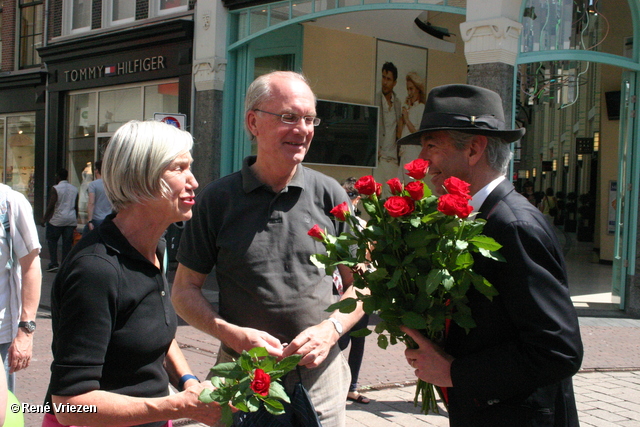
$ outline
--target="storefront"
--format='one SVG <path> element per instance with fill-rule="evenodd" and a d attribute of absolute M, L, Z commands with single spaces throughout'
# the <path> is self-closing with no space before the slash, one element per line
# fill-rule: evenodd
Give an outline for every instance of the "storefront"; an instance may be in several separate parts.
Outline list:
<path fill-rule="evenodd" d="M 4 74 L 0 78 L 0 181 L 25 195 L 32 205 L 43 190 L 42 181 L 44 176 L 43 165 L 44 140 L 45 74 L 42 70 L 30 70 Z"/>
<path fill-rule="evenodd" d="M 191 104 L 191 51 L 193 43 L 193 23 L 189 20 L 176 20 L 107 34 L 98 34 L 78 40 L 55 43 L 39 51 L 49 70 L 49 100 L 47 108 L 49 116 L 47 154 L 47 182 L 49 186 L 55 184 L 53 180 L 57 169 L 66 168 L 69 172 L 69 182 L 79 188 L 79 214 L 81 222 L 86 218 L 87 186 L 93 178 L 93 163 L 102 158 L 109 139 L 118 127 L 130 120 L 151 120 L 156 113 L 186 115 L 185 130 L 190 130 L 188 115 Z"/>

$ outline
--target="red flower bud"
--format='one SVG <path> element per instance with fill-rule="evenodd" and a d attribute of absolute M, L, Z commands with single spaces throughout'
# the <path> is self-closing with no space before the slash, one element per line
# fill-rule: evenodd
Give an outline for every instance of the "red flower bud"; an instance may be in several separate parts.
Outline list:
<path fill-rule="evenodd" d="M 417 201 L 421 200 L 424 196 L 424 186 L 423 182 L 419 181 L 412 181 L 405 186 L 405 190 L 408 192 L 412 199 Z"/>
<path fill-rule="evenodd" d="M 410 197 L 404 196 L 390 196 L 384 204 L 384 206 L 387 210 L 390 216 L 395 217 L 399 217 L 407 215 L 414 211 L 415 207 L 414 202 Z"/>
<path fill-rule="evenodd" d="M 347 204 L 347 202 L 344 202 L 339 205 L 336 206 L 329 212 L 333 215 L 340 221 L 346 221 L 346 216 L 350 214 L 349 208 Z"/>
<path fill-rule="evenodd" d="M 365 195 L 371 195 L 376 193 L 377 189 L 376 183 L 373 176 L 369 175 L 360 178 L 354 185 L 360 194 Z"/>
<path fill-rule="evenodd" d="M 452 176 L 444 180 L 444 186 L 448 193 L 460 196 L 465 198 L 471 200 L 469 193 L 470 184 L 456 177 Z"/>
<path fill-rule="evenodd" d="M 258 368 L 254 373 L 254 378 L 250 385 L 250 387 L 254 392 L 263 396 L 267 396 L 269 393 L 271 379 L 270 375 L 263 370 Z"/>
<path fill-rule="evenodd" d="M 399 179 L 397 177 L 393 177 L 395 178 L 392 178 L 387 181 L 387 185 L 389 186 L 390 190 L 393 195 L 399 195 L 401 194 L 403 190 L 403 186 Z"/>
<path fill-rule="evenodd" d="M 419 180 L 423 179 L 426 175 L 429 167 L 430 162 L 423 159 L 417 159 L 405 164 L 404 168 L 408 171 L 407 175 L 415 179 Z"/>
<path fill-rule="evenodd" d="M 326 235 L 325 231 L 320 228 L 319 225 L 315 224 L 308 232 L 308 235 L 312 237 L 314 239 L 320 242 L 324 241 L 326 237 Z"/>
<path fill-rule="evenodd" d="M 453 216 L 457 216 L 462 219 L 467 218 L 474 209 L 468 204 L 468 200 L 466 197 L 455 194 L 447 194 L 440 196 L 438 202 L 438 210 L 443 213 L 447 215 Z"/>

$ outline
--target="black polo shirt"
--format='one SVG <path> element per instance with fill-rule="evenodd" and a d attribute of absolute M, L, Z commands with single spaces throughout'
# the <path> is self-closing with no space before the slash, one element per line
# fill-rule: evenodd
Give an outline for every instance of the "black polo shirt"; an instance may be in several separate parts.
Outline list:
<path fill-rule="evenodd" d="M 331 277 L 309 261 L 312 254 L 326 253 L 324 246 L 307 235 L 308 230 L 316 224 L 335 236 L 345 229 L 345 223 L 338 223 L 330 213 L 330 209 L 349 199 L 345 191 L 336 180 L 299 164 L 290 183 L 278 194 L 257 179 L 250 167 L 256 157 L 248 157 L 244 162 L 242 170 L 212 182 L 198 194 L 192 218 L 185 227 L 177 256 L 178 261 L 187 267 L 202 274 L 209 274 L 215 265 L 220 292 L 219 301 L 219 314 L 232 324 L 266 331 L 284 342 L 289 342 L 303 330 L 319 323 L 329 316 L 325 309 L 334 302 Z"/>
<path fill-rule="evenodd" d="M 168 284 L 162 272 L 132 247 L 109 216 L 101 226 L 83 238 L 73 249 L 58 272 L 52 288 L 52 327 L 53 331 L 51 377 L 46 402 L 50 402 L 51 395 L 72 396 L 95 390 L 103 390 L 136 397 L 157 397 L 168 395 L 168 376 L 163 366 L 165 356 L 176 333 L 177 319 L 171 303 Z M 149 425 L 162 425 L 164 421 Z"/>

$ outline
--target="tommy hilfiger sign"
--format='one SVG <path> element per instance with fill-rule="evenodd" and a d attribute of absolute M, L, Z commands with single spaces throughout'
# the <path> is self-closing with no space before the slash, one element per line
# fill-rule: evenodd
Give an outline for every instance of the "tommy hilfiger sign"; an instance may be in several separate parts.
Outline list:
<path fill-rule="evenodd" d="M 64 71 L 66 82 L 72 82 L 96 79 L 98 78 L 123 75 L 157 70 L 166 68 L 164 56 L 155 56 L 142 59 L 137 59 L 106 66 L 102 65 Z"/>

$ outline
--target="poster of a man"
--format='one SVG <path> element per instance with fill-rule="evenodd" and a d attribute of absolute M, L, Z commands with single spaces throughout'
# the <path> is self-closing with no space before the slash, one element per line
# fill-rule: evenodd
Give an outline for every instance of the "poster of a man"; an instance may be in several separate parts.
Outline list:
<path fill-rule="evenodd" d="M 403 181 L 405 177 L 403 167 L 404 163 L 414 160 L 417 154 L 405 152 L 403 156 L 396 142 L 402 135 L 405 130 L 410 132 L 411 126 L 419 127 L 419 121 L 414 117 L 421 117 L 424 106 L 425 78 L 427 66 L 427 49 L 393 43 L 379 40 L 377 47 L 376 76 L 377 88 L 375 102 L 379 109 L 378 162 L 373 174 L 377 182 L 386 183 L 390 178 L 397 177 Z M 387 186 L 383 186 L 384 192 L 383 197 L 389 196 Z"/>

